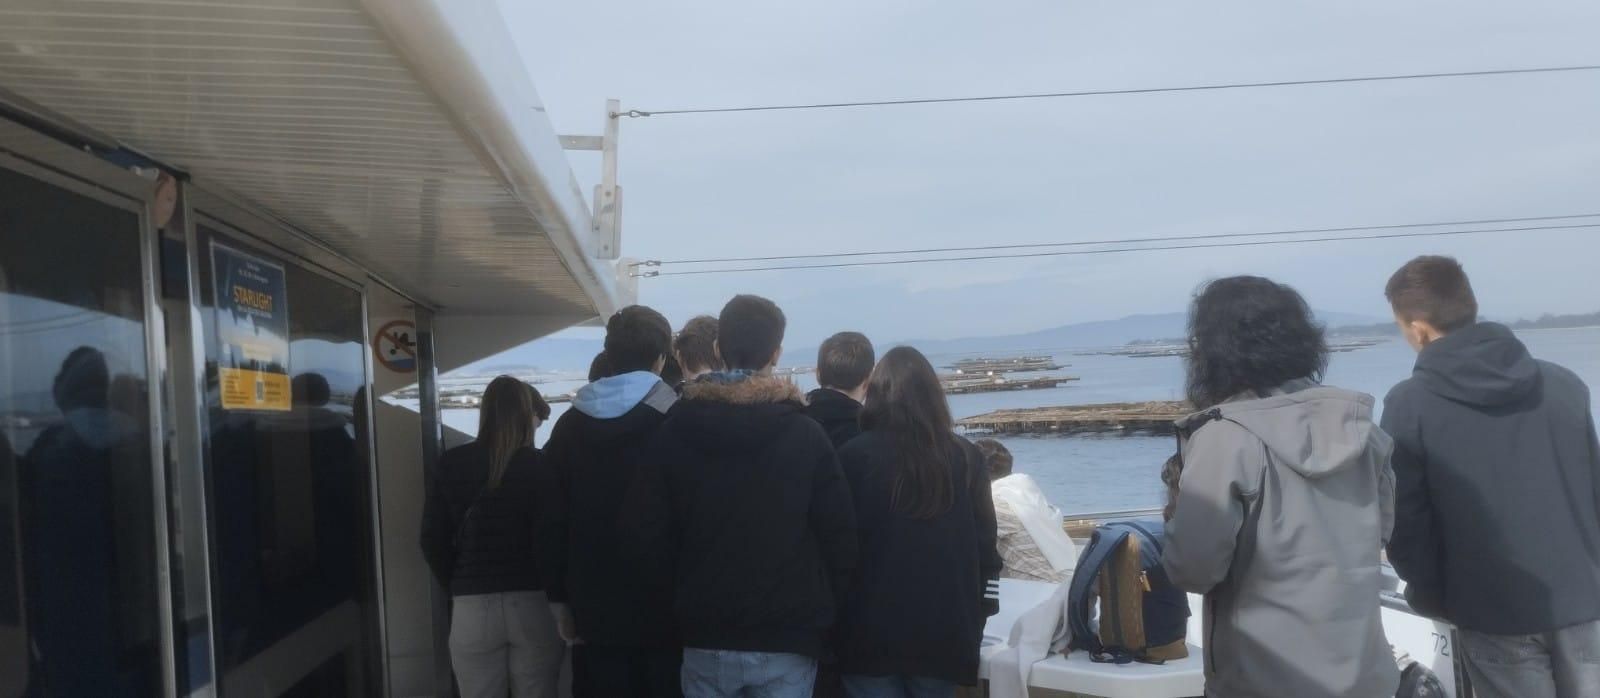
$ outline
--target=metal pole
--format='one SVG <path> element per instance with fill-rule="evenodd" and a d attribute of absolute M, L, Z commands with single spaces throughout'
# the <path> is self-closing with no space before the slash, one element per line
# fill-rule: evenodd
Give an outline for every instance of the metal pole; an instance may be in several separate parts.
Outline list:
<path fill-rule="evenodd" d="M 620 205 L 621 191 L 617 185 L 618 147 L 620 120 L 620 100 L 610 99 L 606 101 L 605 125 L 601 141 L 602 158 L 601 181 L 595 188 L 593 218 L 593 230 L 598 239 L 597 256 L 602 259 L 617 259 L 620 255 Z"/>

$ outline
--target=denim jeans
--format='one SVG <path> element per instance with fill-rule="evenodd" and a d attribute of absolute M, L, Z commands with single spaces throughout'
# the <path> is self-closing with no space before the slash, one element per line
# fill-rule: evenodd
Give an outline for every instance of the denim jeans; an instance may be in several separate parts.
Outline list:
<path fill-rule="evenodd" d="M 843 680 L 846 697 L 851 698 L 953 698 L 957 685 L 947 681 L 922 677 L 900 676 L 878 676 L 844 675 Z"/>
<path fill-rule="evenodd" d="M 810 698 L 817 670 L 816 659 L 796 654 L 694 649 L 683 651 L 682 686 L 685 698 Z"/>
<path fill-rule="evenodd" d="M 1479 698 L 1586 698 L 1600 695 L 1600 620 L 1542 634 L 1522 636 L 1499 636 L 1461 630 L 1460 638 L 1475 695 Z"/>

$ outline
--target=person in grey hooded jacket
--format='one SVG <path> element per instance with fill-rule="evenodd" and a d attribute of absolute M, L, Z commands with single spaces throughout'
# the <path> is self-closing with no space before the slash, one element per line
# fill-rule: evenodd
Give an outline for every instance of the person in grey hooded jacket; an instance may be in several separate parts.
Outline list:
<path fill-rule="evenodd" d="M 1328 356 L 1323 334 L 1302 297 L 1291 288 L 1257 277 L 1236 277 L 1211 282 L 1195 299 L 1190 317 L 1189 400 L 1202 411 L 1179 422 L 1183 467 L 1166 532 L 1163 564 L 1171 580 L 1184 590 L 1205 595 L 1206 695 L 1245 698 L 1273 696 L 1376 698 L 1394 696 L 1400 677 L 1380 619 L 1380 553 L 1393 525 L 1392 440 L 1372 422 L 1373 397 L 1319 384 Z"/>

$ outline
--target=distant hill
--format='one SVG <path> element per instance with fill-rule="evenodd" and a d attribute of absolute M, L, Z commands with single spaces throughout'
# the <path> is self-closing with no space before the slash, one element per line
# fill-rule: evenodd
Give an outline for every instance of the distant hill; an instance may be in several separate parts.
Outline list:
<path fill-rule="evenodd" d="M 1535 319 L 1527 319 L 1503 321 L 1509 327 L 1516 330 L 1562 329 L 1589 327 L 1600 327 L 1600 312 L 1583 314 L 1545 314 Z M 1336 336 L 1399 336 L 1399 328 L 1393 321 L 1373 324 L 1342 326 L 1332 328 L 1329 333 Z"/>
<path fill-rule="evenodd" d="M 1080 323 L 1020 334 L 943 340 L 913 340 L 881 344 L 880 349 L 898 345 L 910 345 L 931 356 L 946 357 L 973 354 L 1012 354 L 1088 348 L 1121 346 L 1136 341 L 1183 337 L 1187 330 L 1187 314 L 1182 312 L 1171 313 L 1134 315 L 1115 320 Z M 1329 326 L 1372 323 L 1378 319 L 1369 316 L 1317 310 L 1319 320 Z M 816 348 L 786 353 L 791 358 L 784 363 L 795 365 L 808 365 L 815 360 Z"/>
<path fill-rule="evenodd" d="M 1545 314 L 1536 319 L 1516 321 L 1508 324 L 1513 329 L 1564 329 L 1586 327 L 1600 327 L 1600 311 L 1595 313 L 1562 315 Z"/>

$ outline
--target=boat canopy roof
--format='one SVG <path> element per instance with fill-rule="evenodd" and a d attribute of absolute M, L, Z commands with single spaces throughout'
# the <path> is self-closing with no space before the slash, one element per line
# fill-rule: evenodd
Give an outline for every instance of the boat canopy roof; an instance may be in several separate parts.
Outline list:
<path fill-rule="evenodd" d="M 496 3 L 452 0 L 11 0 L 0 8 L 0 99 L 66 119 L 69 132 L 81 129 L 187 174 L 197 186 L 256 208 L 337 253 L 438 314 L 441 320 L 468 318 L 513 329 L 514 336 L 486 337 L 482 351 L 460 354 L 453 364 L 610 312 L 634 295 L 611 261 L 597 259 L 588 206 Z"/>

